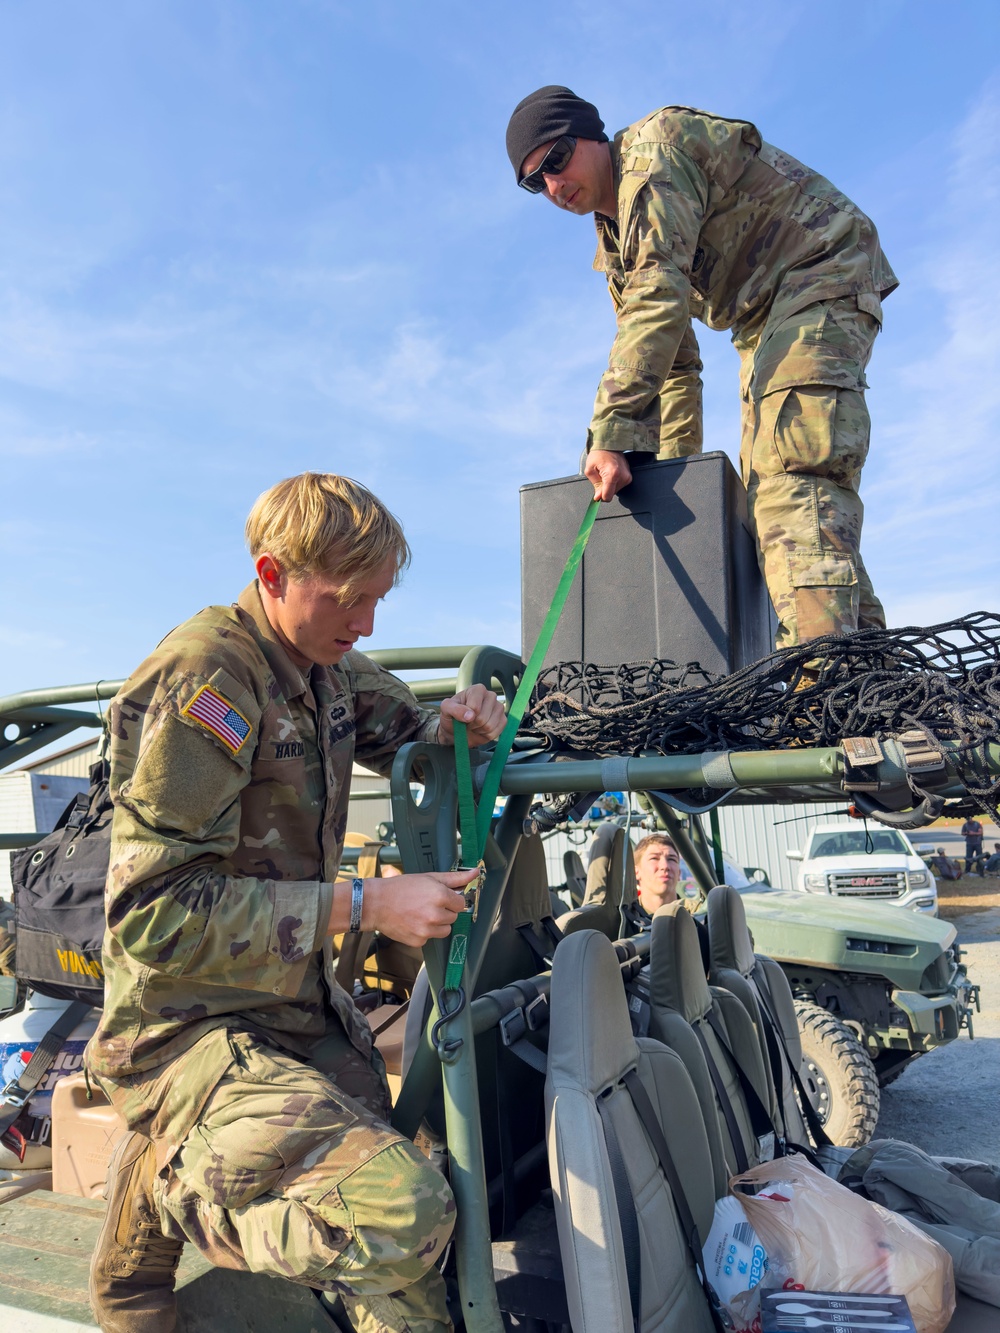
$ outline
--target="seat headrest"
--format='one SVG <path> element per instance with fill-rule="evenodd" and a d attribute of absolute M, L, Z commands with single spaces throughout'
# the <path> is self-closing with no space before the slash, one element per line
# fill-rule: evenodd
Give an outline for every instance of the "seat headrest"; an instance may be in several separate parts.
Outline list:
<path fill-rule="evenodd" d="M 591 848 L 588 866 L 584 904 L 605 904 L 618 908 L 623 904 L 628 907 L 638 902 L 632 844 L 626 829 L 607 822 L 598 831 Z"/>
<path fill-rule="evenodd" d="M 548 874 L 544 848 L 540 835 L 534 834 L 522 838 L 517 849 L 501 904 L 496 928 L 504 926 L 516 928 L 528 924 L 536 924 L 553 914 L 548 885 Z"/>
<path fill-rule="evenodd" d="M 681 900 L 660 907 L 653 916 L 650 951 L 650 1001 L 653 1007 L 678 1012 L 689 1024 L 699 1020 L 712 1008 L 713 1000 L 705 974 L 697 928 L 693 919 Z"/>
<path fill-rule="evenodd" d="M 563 866 L 565 874 L 569 877 L 585 880 L 586 872 L 579 854 L 576 850 L 571 848 L 563 852 Z"/>
<path fill-rule="evenodd" d="M 744 976 L 749 976 L 756 964 L 752 940 L 747 924 L 742 897 L 736 889 L 728 885 L 718 885 L 709 892 L 707 903 L 707 920 L 709 933 L 711 968 L 713 974 L 720 969 L 734 969 Z"/>
<path fill-rule="evenodd" d="M 553 961 L 550 995 L 548 1078 L 553 1087 L 581 1087 L 594 1096 L 615 1082 L 638 1061 L 638 1052 L 631 1026 L 619 963 L 611 942 L 597 931 L 582 930 L 565 937 L 556 949 Z"/>

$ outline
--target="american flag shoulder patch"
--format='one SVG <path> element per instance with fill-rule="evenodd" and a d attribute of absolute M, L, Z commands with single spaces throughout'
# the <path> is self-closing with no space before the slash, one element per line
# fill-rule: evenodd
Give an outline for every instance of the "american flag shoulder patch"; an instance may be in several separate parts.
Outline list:
<path fill-rule="evenodd" d="M 209 686 L 201 686 L 191 701 L 180 711 L 203 726 L 221 741 L 234 754 L 238 753 L 253 730 L 252 726 L 227 699 Z"/>

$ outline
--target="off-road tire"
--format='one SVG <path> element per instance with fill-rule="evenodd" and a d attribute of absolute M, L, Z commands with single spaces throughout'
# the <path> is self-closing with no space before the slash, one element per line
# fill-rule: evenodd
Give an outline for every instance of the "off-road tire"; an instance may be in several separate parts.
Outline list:
<path fill-rule="evenodd" d="M 801 1037 L 803 1056 L 800 1071 L 801 1079 L 828 1136 L 838 1146 L 860 1147 L 869 1142 L 875 1130 L 880 1108 L 880 1092 L 878 1078 L 873 1063 L 855 1033 L 828 1011 L 809 1001 L 795 1000 L 795 1008 Z"/>

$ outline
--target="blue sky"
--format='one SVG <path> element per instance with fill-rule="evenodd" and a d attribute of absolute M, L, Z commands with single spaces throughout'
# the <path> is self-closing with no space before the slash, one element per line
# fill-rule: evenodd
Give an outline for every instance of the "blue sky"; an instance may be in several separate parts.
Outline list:
<path fill-rule="evenodd" d="M 614 326 L 603 280 L 591 271 L 594 228 L 516 190 L 502 141 L 513 103 L 541 83 L 564 82 L 597 103 L 612 131 L 665 103 L 689 104 L 756 122 L 765 137 L 827 175 L 873 217 L 902 286 L 886 303 L 886 323 L 870 368 L 873 446 L 864 477 L 865 559 L 892 623 L 928 623 L 974 609 L 998 609 L 1000 385 L 996 329 L 1000 290 L 1000 6 L 984 3 L 872 0 L 865 3 L 520 3 L 335 3 L 330 0 L 107 0 L 99 4 L 0 0 L 0 554 L 6 574 L 0 632 L 0 692 L 125 675 L 170 627 L 206 603 L 232 600 L 249 576 L 241 523 L 258 492 L 305 467 L 346 472 L 369 484 L 403 520 L 414 549 L 414 567 L 386 604 L 370 646 L 466 642 L 519 646 L 518 485 L 574 471 Z M 738 453 L 737 360 L 726 335 L 704 332 L 706 447 Z"/>

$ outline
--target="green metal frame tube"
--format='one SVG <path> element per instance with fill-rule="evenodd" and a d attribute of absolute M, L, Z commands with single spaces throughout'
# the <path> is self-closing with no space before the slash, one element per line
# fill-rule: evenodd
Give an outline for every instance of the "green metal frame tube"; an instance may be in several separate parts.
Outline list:
<path fill-rule="evenodd" d="M 413 669 L 457 669 L 470 652 L 478 651 L 474 645 L 428 647 L 376 649 L 365 651 L 365 656 L 390 671 Z"/>
<path fill-rule="evenodd" d="M 4 768 L 61 739 L 77 730 L 79 725 L 89 725 L 85 720 L 82 724 L 73 722 L 43 724 L 40 729 L 6 742 L 0 734 L 0 768 Z M 0 718 L 0 727 L 4 720 Z"/>
<path fill-rule="evenodd" d="M 721 884 L 725 882 L 725 873 L 719 816 L 717 808 L 713 807 L 710 812 L 710 822 L 713 859 L 717 883 Z"/>
<path fill-rule="evenodd" d="M 700 816 L 693 814 L 688 816 L 688 826 L 692 843 L 696 847 L 702 862 L 713 875 L 713 886 L 720 881 L 715 877 L 715 867 L 713 863 L 712 850 L 704 831 Z"/>
<path fill-rule="evenodd" d="M 124 680 L 109 680 L 85 684 L 54 687 L 21 692 L 0 698 L 0 717 L 6 717 L 20 709 L 83 702 L 91 703 L 113 697 L 124 684 Z"/>
<path fill-rule="evenodd" d="M 8 833 L 0 834 L 0 850 L 16 850 L 33 845 L 47 835 L 41 832 L 34 833 Z"/>
<path fill-rule="evenodd" d="M 450 1182 L 456 1200 L 455 1260 L 466 1333 L 504 1333 L 495 1286 L 474 1040 L 470 1003 L 466 1002 L 459 1013 L 448 1021 L 447 1038 L 462 1042 L 454 1062 L 438 1064 L 442 1080 Z M 432 994 L 438 995 L 444 982 L 447 942 L 434 940 L 423 950 Z M 466 983 L 470 992 L 474 983 L 467 970 Z M 434 1020 L 434 1014 L 425 1031 L 425 1037 Z"/>
<path fill-rule="evenodd" d="M 842 773 L 842 756 L 839 748 L 828 748 L 772 751 L 728 752 L 736 786 L 764 787 L 837 780 Z M 507 764 L 503 773 L 500 788 L 502 794 L 533 794 L 538 791 L 563 792 L 604 790 L 601 760 L 572 760 L 546 764 Z M 631 790 L 680 790 L 706 787 L 705 768 L 719 759 L 719 752 L 701 754 L 631 758 L 626 761 L 626 787 Z M 481 782 L 485 768 L 476 771 L 476 779 Z"/>
<path fill-rule="evenodd" d="M 406 685 L 418 700 L 427 705 L 431 705 L 451 696 L 457 692 L 456 685 L 456 677 L 451 677 L 417 680 L 406 680 Z"/>

